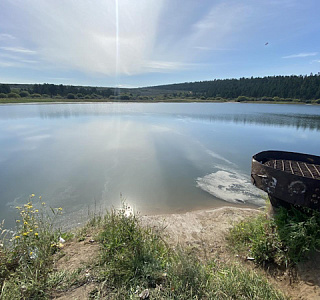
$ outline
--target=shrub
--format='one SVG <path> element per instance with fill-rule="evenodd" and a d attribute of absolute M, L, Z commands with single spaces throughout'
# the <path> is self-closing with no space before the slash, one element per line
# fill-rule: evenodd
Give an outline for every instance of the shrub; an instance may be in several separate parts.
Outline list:
<path fill-rule="evenodd" d="M 257 263 L 265 264 L 266 263 L 273 263 L 286 266 L 290 264 L 293 265 L 305 259 L 309 252 L 320 248 L 320 213 L 310 209 L 292 207 L 288 209 L 281 207 L 278 209 L 274 218 L 269 218 L 266 214 L 262 214 L 252 219 L 247 219 L 238 223 L 231 229 L 227 238 L 230 245 L 237 251 L 246 253 L 254 258 Z"/>
<path fill-rule="evenodd" d="M 75 95 L 72 93 L 68 93 L 67 95 L 67 99 L 75 99 Z"/>
<path fill-rule="evenodd" d="M 32 96 L 30 97 L 35 98 L 41 98 L 41 94 L 35 93 L 30 95 Z"/>
<path fill-rule="evenodd" d="M 7 98 L 7 94 L 4 93 L 0 93 L 0 98 Z"/>
<path fill-rule="evenodd" d="M 29 97 L 30 95 L 28 91 L 22 91 L 18 94 L 22 97 Z"/>
<path fill-rule="evenodd" d="M 290 209 L 280 208 L 278 210 L 274 220 L 277 227 L 279 237 L 287 247 L 288 255 L 291 261 L 295 263 L 305 259 L 310 251 L 320 250 L 320 212 L 306 208 L 300 208 L 298 209 L 292 206 Z"/>
<path fill-rule="evenodd" d="M 20 98 L 20 95 L 14 92 L 10 92 L 8 95 L 7 93 L 8 97 L 9 98 Z"/>
<path fill-rule="evenodd" d="M 248 101 L 250 100 L 248 97 L 244 96 L 238 96 L 236 100 L 237 102 Z"/>

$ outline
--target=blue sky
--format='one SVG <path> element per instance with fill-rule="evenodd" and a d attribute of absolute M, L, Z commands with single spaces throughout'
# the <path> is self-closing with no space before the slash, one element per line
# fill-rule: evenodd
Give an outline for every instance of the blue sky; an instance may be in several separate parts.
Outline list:
<path fill-rule="evenodd" d="M 45 83 L 102 86 L 136 87 L 192 81 L 212 80 L 216 78 L 232 78 L 316 73 L 320 72 L 320 0 L 314 0 L 148 0 L 0 0 L 0 83 Z"/>

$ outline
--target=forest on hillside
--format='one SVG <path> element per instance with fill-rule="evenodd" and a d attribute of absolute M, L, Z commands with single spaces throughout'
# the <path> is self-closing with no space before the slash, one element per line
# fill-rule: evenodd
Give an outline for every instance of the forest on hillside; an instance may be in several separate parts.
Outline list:
<path fill-rule="evenodd" d="M 308 76 L 298 76 L 294 75 L 290 76 L 273 76 L 252 78 L 228 79 L 217 79 L 209 81 L 192 82 L 151 87 L 151 89 L 157 89 L 179 91 L 183 91 L 196 96 L 213 97 L 218 97 L 230 99 L 234 99 L 240 96 L 253 97 L 253 98 L 270 97 L 289 98 L 294 99 L 309 100 L 320 99 L 320 72 L 316 75 L 311 74 Z"/>
<path fill-rule="evenodd" d="M 196 99 L 200 100 L 219 101 L 233 100 L 238 102 L 245 101 L 264 101 L 291 102 L 320 103 L 320 72 L 315 75 L 270 76 L 261 78 L 257 77 L 234 79 L 217 79 L 210 81 L 190 82 L 140 88 L 127 88 L 119 89 L 115 88 L 48 84 L 49 83 L 39 84 L 0 84 L 0 98 L 41 98 L 64 99 L 103 99 L 135 101 L 164 101 Z"/>

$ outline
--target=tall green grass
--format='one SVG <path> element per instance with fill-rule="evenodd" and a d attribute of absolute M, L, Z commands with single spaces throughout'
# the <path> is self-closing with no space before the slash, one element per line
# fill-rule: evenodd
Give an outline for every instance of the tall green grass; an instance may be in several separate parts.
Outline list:
<path fill-rule="evenodd" d="M 60 231 L 53 227 L 54 220 L 61 212 L 61 208 L 47 210 L 44 202 L 41 202 L 41 198 L 35 202 L 34 195 L 31 195 L 28 203 L 20 207 L 15 207 L 19 212 L 20 217 L 16 221 L 17 223 L 15 235 L 8 241 L 8 239 L 0 251 L 1 255 L 0 271 L 1 299 L 40 299 L 46 297 L 46 288 L 49 274 L 52 270 L 53 262 L 53 258 L 52 254 L 59 248 L 59 241 Z"/>
<path fill-rule="evenodd" d="M 98 236 L 101 246 L 101 253 L 99 262 L 96 267 L 96 278 L 100 283 L 100 288 L 91 291 L 91 299 L 137 299 L 140 293 L 148 289 L 151 299 L 285 299 L 282 293 L 276 290 L 262 277 L 253 272 L 248 270 L 237 264 L 224 264 L 217 261 L 201 261 L 178 246 L 175 251 L 167 245 L 163 239 L 160 231 L 150 227 L 142 226 L 139 218 L 132 214 L 128 215 L 125 209 L 113 210 L 106 214 L 104 218 L 100 219 L 102 230 Z"/>
<path fill-rule="evenodd" d="M 276 213 L 272 218 L 265 213 L 262 213 L 256 217 L 244 220 L 234 225 L 231 229 L 227 238 L 229 242 L 230 247 L 239 252 L 246 253 L 246 255 L 253 257 L 257 263 L 262 264 L 274 263 L 280 266 L 292 266 L 306 259 L 309 253 L 320 248 L 320 213 L 314 210 L 305 208 L 297 208 L 292 205 L 289 209 L 281 207 L 276 209 Z"/>
<path fill-rule="evenodd" d="M 138 299 L 142 292 L 149 293 L 150 299 L 278 299 L 285 299 L 282 293 L 273 288 L 265 278 L 239 264 L 234 263 L 226 264 L 218 260 L 208 261 L 202 261 L 179 246 L 174 249 L 168 246 L 163 237 L 161 228 L 155 228 L 142 225 L 139 217 L 133 214 L 129 214 L 126 206 L 118 210 L 112 209 L 103 216 L 93 216 L 85 228 L 81 230 L 79 239 L 89 231 L 97 233 L 95 238 L 100 244 L 100 252 L 98 258 L 93 258 L 89 265 L 70 272 L 62 270 L 58 271 L 53 270 L 53 254 L 59 250 L 59 237 L 62 233 L 53 226 L 54 221 L 61 211 L 61 208 L 49 210 L 50 214 L 39 198 L 36 208 L 33 194 L 29 202 L 22 207 L 18 207 L 21 216 L 17 221 L 17 230 L 9 245 L 0 248 L 0 275 L 1 299 L 47 299 L 55 292 L 67 292 L 71 286 L 76 287 L 92 281 L 98 286 L 87 294 L 90 299 Z M 89 277 L 83 273 L 84 268 L 91 268 Z"/>

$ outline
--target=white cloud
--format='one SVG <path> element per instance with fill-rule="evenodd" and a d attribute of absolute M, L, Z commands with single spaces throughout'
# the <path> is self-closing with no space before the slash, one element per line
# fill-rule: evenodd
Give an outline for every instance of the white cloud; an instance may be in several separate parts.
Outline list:
<path fill-rule="evenodd" d="M 153 72 L 164 72 L 178 70 L 187 69 L 197 64 L 191 64 L 178 62 L 166 61 L 149 61 L 145 63 L 145 66 L 146 70 Z"/>
<path fill-rule="evenodd" d="M 208 36 L 210 36 L 210 44 L 215 46 L 219 45 L 218 42 L 222 42 L 239 30 L 241 30 L 243 22 L 245 22 L 250 14 L 251 10 L 249 6 L 242 3 L 231 1 L 231 3 L 220 3 L 212 6 L 207 15 L 202 18 L 197 22 L 193 25 L 193 31 L 194 39 L 208 40 Z"/>
<path fill-rule="evenodd" d="M 4 33 L 0 33 L 0 40 L 12 40 L 16 38 L 13 36 L 14 35 Z"/>
<path fill-rule="evenodd" d="M 282 57 L 284 58 L 302 58 L 311 56 L 315 56 L 319 53 L 317 52 L 311 52 L 309 53 L 303 53 L 295 54 L 287 56 Z"/>
<path fill-rule="evenodd" d="M 25 54 L 30 55 L 28 54 L 34 55 L 32 54 L 36 54 L 36 51 L 28 49 L 21 47 L 0 47 L 1 50 L 4 50 L 10 52 Z"/>
<path fill-rule="evenodd" d="M 25 37 L 34 43 L 41 58 L 51 63 L 89 73 L 99 73 L 113 76 L 117 73 L 122 74 L 133 74 L 141 72 L 150 59 L 156 37 L 157 24 L 163 1 L 159 0 L 142 0 L 137 2 L 128 0 L 118 1 L 110 1 L 98 0 L 93 3 L 86 0 L 68 1 L 42 1 L 32 0 L 28 1 L 16 0 L 16 8 L 24 12 L 24 18 L 23 22 L 27 24 L 24 30 Z M 116 3 L 118 3 L 119 23 L 116 25 Z M 119 40 L 116 36 L 117 29 L 119 33 Z"/>

